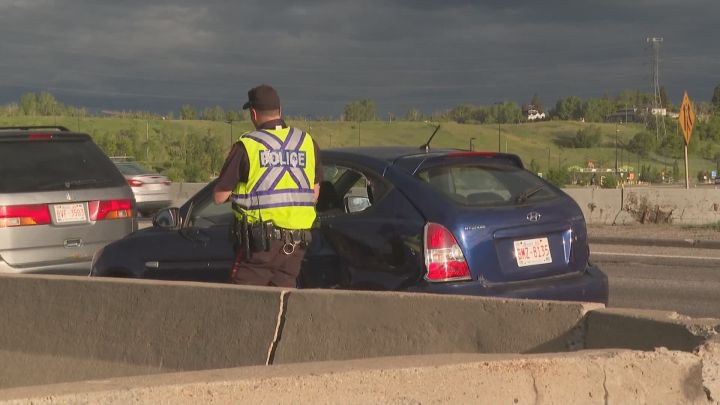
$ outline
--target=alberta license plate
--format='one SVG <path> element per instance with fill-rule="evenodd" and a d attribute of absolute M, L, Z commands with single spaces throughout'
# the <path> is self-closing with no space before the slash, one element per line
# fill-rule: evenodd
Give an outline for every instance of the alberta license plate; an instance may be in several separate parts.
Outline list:
<path fill-rule="evenodd" d="M 58 204 L 54 205 L 55 223 L 67 223 L 82 222 L 87 221 L 87 218 L 84 203 L 71 203 L 67 204 Z"/>
<path fill-rule="evenodd" d="M 514 249 L 518 267 L 522 267 L 541 264 L 551 263 L 552 261 L 548 240 L 545 236 L 542 238 L 514 241 Z"/>

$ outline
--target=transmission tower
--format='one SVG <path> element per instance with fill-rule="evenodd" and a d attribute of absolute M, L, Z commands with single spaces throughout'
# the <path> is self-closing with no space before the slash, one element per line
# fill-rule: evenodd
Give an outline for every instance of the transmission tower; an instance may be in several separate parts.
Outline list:
<path fill-rule="evenodd" d="M 659 78 L 660 66 L 660 48 L 663 41 L 663 37 L 649 37 L 645 39 L 649 45 L 651 62 L 650 64 L 651 68 L 652 86 L 654 95 L 652 108 L 654 109 L 656 136 L 656 142 L 659 142 L 660 129 L 662 126 L 663 140 L 666 136 L 666 131 L 664 119 L 660 114 L 660 109 L 662 106 L 662 101 L 660 95 L 660 82 Z"/>

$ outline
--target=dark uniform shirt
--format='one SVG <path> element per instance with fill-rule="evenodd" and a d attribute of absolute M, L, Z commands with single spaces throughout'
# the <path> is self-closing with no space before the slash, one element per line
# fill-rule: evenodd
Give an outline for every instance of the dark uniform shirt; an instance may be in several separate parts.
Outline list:
<path fill-rule="evenodd" d="M 233 191 L 239 182 L 247 183 L 249 177 L 250 163 L 246 149 L 242 142 L 236 142 L 233 146 L 227 157 L 218 179 L 216 189 L 220 191 Z M 323 179 L 323 173 L 318 144 L 313 140 L 313 144 L 315 156 L 315 184 L 319 184 Z M 281 119 L 264 122 L 259 129 L 275 129 L 277 125 L 287 129 L 287 124 Z"/>

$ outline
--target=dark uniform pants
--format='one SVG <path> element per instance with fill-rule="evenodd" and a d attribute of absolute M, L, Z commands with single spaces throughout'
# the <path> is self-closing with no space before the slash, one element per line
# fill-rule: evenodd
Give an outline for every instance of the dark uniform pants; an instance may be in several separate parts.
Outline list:
<path fill-rule="evenodd" d="M 262 286 L 295 287 L 305 253 L 305 248 L 302 243 L 296 246 L 294 252 L 288 255 L 283 252 L 284 240 L 269 240 L 269 251 L 253 252 L 249 260 L 245 258 L 245 253 L 242 247 L 236 249 L 236 255 L 231 274 L 231 282 L 237 284 Z"/>

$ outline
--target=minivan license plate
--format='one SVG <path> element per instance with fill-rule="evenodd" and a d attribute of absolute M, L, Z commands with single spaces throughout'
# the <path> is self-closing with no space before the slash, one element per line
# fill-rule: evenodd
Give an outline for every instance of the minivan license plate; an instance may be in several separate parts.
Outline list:
<path fill-rule="evenodd" d="M 54 205 L 55 221 L 57 223 L 66 223 L 83 222 L 87 221 L 86 211 L 83 203 L 72 203 L 68 204 L 60 204 Z"/>
<path fill-rule="evenodd" d="M 551 263 L 552 261 L 548 240 L 545 236 L 542 238 L 514 241 L 514 249 L 518 267 L 522 267 L 534 265 Z"/>

